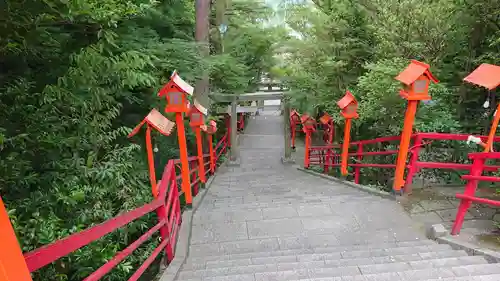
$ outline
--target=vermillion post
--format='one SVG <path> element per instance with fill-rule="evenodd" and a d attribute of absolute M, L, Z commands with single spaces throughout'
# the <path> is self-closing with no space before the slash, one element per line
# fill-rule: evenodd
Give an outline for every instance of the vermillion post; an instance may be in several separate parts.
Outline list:
<path fill-rule="evenodd" d="M 395 192 L 400 193 L 402 188 L 404 185 L 404 176 L 408 151 L 412 134 L 417 107 L 420 100 L 431 100 L 428 90 L 431 82 L 438 83 L 438 81 L 429 70 L 430 66 L 428 64 L 414 60 L 411 60 L 411 62 L 395 79 L 402 83 L 403 89 L 400 90 L 400 96 L 408 100 L 408 103 L 403 126 L 397 160 L 393 188 Z"/>
<path fill-rule="evenodd" d="M 176 112 L 176 121 L 178 136 L 179 148 L 179 152 L 181 164 L 182 189 L 185 195 L 185 200 L 188 207 L 192 207 L 192 196 L 190 179 L 189 174 L 190 173 L 189 168 L 187 147 L 183 114 L 179 112 Z"/>
<path fill-rule="evenodd" d="M 198 160 L 199 165 L 198 163 L 199 170 L 200 180 L 202 183 L 206 183 L 206 182 L 204 159 L 202 144 L 201 128 L 198 126 L 194 128 L 196 137 L 197 144 Z"/>
<path fill-rule="evenodd" d="M 0 281 L 32 281 L 31 277 L 15 233 L 10 221 L 7 211 L 0 196 L 0 270 Z"/>
<path fill-rule="evenodd" d="M 410 100 L 409 99 L 404 121 L 403 129 L 400 142 L 398 155 L 396 165 L 395 177 L 394 182 L 393 188 L 396 192 L 400 191 L 404 184 L 404 175 L 406 166 L 406 162 L 412 134 L 413 128 L 417 107 L 419 101 L 415 100 Z"/>
<path fill-rule="evenodd" d="M 213 146 L 213 138 L 212 134 L 209 134 L 207 135 L 208 139 L 209 150 L 210 160 L 210 168 L 211 174 L 214 174 L 215 172 L 215 156 Z"/>
<path fill-rule="evenodd" d="M 305 149 L 304 164 L 304 168 L 309 168 L 310 159 L 310 146 L 311 136 L 309 131 L 307 131 L 305 137 Z"/>
<path fill-rule="evenodd" d="M 292 149 L 295 149 L 295 142 L 296 130 L 296 126 L 295 122 L 292 121 L 291 124 L 291 143 Z"/>
<path fill-rule="evenodd" d="M 151 133 L 151 127 L 148 123 L 146 131 L 146 148 L 147 152 L 148 164 L 150 176 L 150 180 L 152 188 L 152 192 L 155 199 L 158 195 L 158 191 L 156 178 L 156 174 L 154 162 L 154 158 L 152 146 Z"/>
<path fill-rule="evenodd" d="M 350 144 L 350 140 L 351 122 L 351 118 L 347 118 L 345 121 L 344 136 L 343 144 L 342 145 L 341 166 L 341 173 L 343 176 L 347 176 L 348 172 L 348 152 Z"/>
<path fill-rule="evenodd" d="M 490 152 L 491 148 L 492 148 L 493 142 L 496 132 L 498 126 L 500 121 L 500 103 L 499 103 L 495 112 L 494 120 L 493 121 L 488 138 L 486 144 L 486 148 L 485 146 L 484 152 Z"/>
<path fill-rule="evenodd" d="M 333 120 L 329 120 L 331 121 L 328 124 L 329 133 L 328 136 L 328 141 L 327 145 L 330 147 L 333 145 L 334 127 L 334 125 Z M 331 159 L 332 149 L 330 148 L 328 148 L 327 151 L 326 159 L 324 169 L 324 173 L 329 173 L 329 168 L 331 163 Z"/>

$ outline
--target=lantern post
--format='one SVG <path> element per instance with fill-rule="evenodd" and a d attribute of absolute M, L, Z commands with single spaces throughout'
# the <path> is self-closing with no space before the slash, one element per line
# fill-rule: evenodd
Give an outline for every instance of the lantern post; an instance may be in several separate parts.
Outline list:
<path fill-rule="evenodd" d="M 19 243 L 9 218 L 8 214 L 1 197 L 0 198 L 0 270 L 0 281 L 32 281 L 32 279 Z"/>
<path fill-rule="evenodd" d="M 208 125 L 205 125 L 201 126 L 202 130 L 207 133 L 207 138 L 209 147 L 210 163 L 210 170 L 211 174 L 215 174 L 216 163 L 216 159 L 215 152 L 213 148 L 213 135 L 217 130 L 217 123 L 213 120 L 211 120 Z"/>
<path fill-rule="evenodd" d="M 296 110 L 292 110 L 290 115 L 291 139 L 291 144 L 292 150 L 295 150 L 295 146 L 296 128 L 297 124 L 300 124 L 301 120 L 300 119 L 300 115 Z"/>
<path fill-rule="evenodd" d="M 322 117 L 321 116 L 320 121 L 323 125 L 324 130 L 327 134 L 327 144 L 329 147 L 327 150 L 326 158 L 325 160 L 324 173 L 328 173 L 329 172 L 329 168 L 331 161 L 331 150 L 330 146 L 332 146 L 334 133 L 334 126 L 333 119 L 328 113 L 324 113 Z"/>
<path fill-rule="evenodd" d="M 346 177 L 348 173 L 348 153 L 350 142 L 351 120 L 359 117 L 357 111 L 358 107 L 358 103 L 352 93 L 348 89 L 343 98 L 337 102 L 338 107 L 342 110 L 341 115 L 345 118 L 344 137 L 342 145 L 341 160 L 341 174 Z"/>
<path fill-rule="evenodd" d="M 396 165 L 395 176 L 393 187 L 394 192 L 401 193 L 401 190 L 405 183 L 404 178 L 407 156 L 410 144 L 416 112 L 419 101 L 424 100 L 430 100 L 431 98 L 428 92 L 429 85 L 431 81 L 437 83 L 438 81 L 429 70 L 430 66 L 427 64 L 412 59 L 411 62 L 395 79 L 401 82 L 404 88 L 400 92 L 400 96 L 409 101 L 408 103 L 403 126 Z"/>
<path fill-rule="evenodd" d="M 500 86 L 500 66 L 489 64 L 483 63 L 465 78 L 464 77 L 464 81 L 484 87 L 491 91 Z M 488 152 L 492 151 L 494 137 L 500 121 L 500 103 L 498 103 L 496 110 L 494 114 L 493 120 L 488 137 L 486 143 L 480 143 L 484 148 L 484 152 Z"/>
<path fill-rule="evenodd" d="M 190 179 L 190 175 L 188 159 L 187 146 L 185 134 L 185 130 L 183 113 L 189 113 L 188 96 L 192 96 L 194 88 L 186 82 L 174 71 L 170 78 L 170 81 L 162 88 L 158 94 L 159 97 L 166 96 L 167 102 L 165 112 L 174 112 L 176 117 L 176 122 L 178 136 L 181 167 L 182 189 L 185 195 L 186 206 L 189 208 L 192 207 L 192 195 Z"/>
<path fill-rule="evenodd" d="M 303 127 L 303 131 L 305 134 L 305 143 L 304 168 L 309 168 L 310 162 L 310 156 L 311 138 L 311 134 L 315 131 L 316 121 L 311 117 L 307 114 L 303 114 L 300 119 Z"/>
<path fill-rule="evenodd" d="M 204 107 L 195 99 L 192 107 L 191 105 L 189 113 L 190 119 L 190 125 L 195 133 L 197 146 L 198 162 L 198 168 L 200 180 L 204 185 L 206 182 L 204 159 L 202 141 L 201 128 L 204 124 L 204 116 L 208 115 L 208 110 Z"/>
<path fill-rule="evenodd" d="M 127 137 L 130 138 L 136 135 L 140 131 L 141 127 L 145 124 L 147 125 L 146 130 L 146 145 L 148 164 L 150 176 L 150 180 L 153 194 L 154 198 L 157 198 L 159 191 L 157 187 L 156 173 L 154 163 L 154 159 L 151 136 L 151 127 L 158 131 L 165 136 L 169 136 L 176 124 L 165 117 L 156 109 L 152 109 L 145 119 L 138 124 Z"/>

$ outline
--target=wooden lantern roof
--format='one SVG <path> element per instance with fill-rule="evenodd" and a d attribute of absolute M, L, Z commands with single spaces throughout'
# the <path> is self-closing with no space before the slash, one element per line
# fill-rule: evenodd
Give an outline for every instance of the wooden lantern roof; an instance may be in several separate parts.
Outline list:
<path fill-rule="evenodd" d="M 138 133 L 142 126 L 146 123 L 164 135 L 169 136 L 172 132 L 175 126 L 175 122 L 170 121 L 169 119 L 165 117 L 156 109 L 152 109 L 148 115 L 133 129 L 131 133 L 129 133 L 128 138 L 132 137 Z"/>
<path fill-rule="evenodd" d="M 208 109 L 203 106 L 195 99 L 194 98 L 193 104 L 194 108 L 195 108 L 204 115 L 206 116 L 208 113 Z"/>
<path fill-rule="evenodd" d="M 292 110 L 290 115 L 293 116 L 299 116 L 300 118 L 300 114 L 295 110 Z"/>
<path fill-rule="evenodd" d="M 464 81 L 484 87 L 491 91 L 500 85 L 500 66 L 484 63 L 483 63 L 471 73 L 466 77 L 465 76 Z"/>
<path fill-rule="evenodd" d="M 339 108 L 343 110 L 345 108 L 350 104 L 353 103 L 357 104 L 357 102 L 355 98 L 352 93 L 348 90 L 346 90 L 346 93 L 343 98 L 338 101 L 337 104 Z"/>
<path fill-rule="evenodd" d="M 170 78 L 170 81 L 159 91 L 158 96 L 165 96 L 167 93 L 172 91 L 172 87 L 175 87 L 177 91 L 180 91 L 190 96 L 192 96 L 194 91 L 194 88 L 180 77 L 176 71 L 175 72 L 175 69 Z"/>
<path fill-rule="evenodd" d="M 401 82 L 406 85 L 410 85 L 414 83 L 420 76 L 424 75 L 428 77 L 432 82 L 437 83 L 438 83 L 438 81 L 433 75 L 430 71 L 430 67 L 428 64 L 415 60 L 411 60 L 411 62 L 395 79 Z"/>
<path fill-rule="evenodd" d="M 332 118 L 329 114 L 325 112 L 321 118 L 319 119 L 322 124 L 327 125 L 332 119 Z"/>
<path fill-rule="evenodd" d="M 301 122 L 301 123 L 305 123 L 306 121 L 310 119 L 314 120 L 312 117 L 305 113 L 303 114 L 302 114 L 300 118 Z"/>

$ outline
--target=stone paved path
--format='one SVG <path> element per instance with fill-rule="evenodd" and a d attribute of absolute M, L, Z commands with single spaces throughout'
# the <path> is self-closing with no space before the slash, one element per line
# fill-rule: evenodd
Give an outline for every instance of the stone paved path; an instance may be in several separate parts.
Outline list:
<path fill-rule="evenodd" d="M 390 200 L 381 198 L 310 175 L 282 165 L 280 159 L 283 152 L 283 131 L 282 116 L 262 115 L 250 119 L 245 134 L 241 135 L 241 167 L 229 168 L 217 175 L 207 194 L 194 216 L 193 227 L 189 255 L 176 280 L 187 281 L 219 281 L 324 280 L 500 280 L 500 265 L 488 263 L 481 257 L 468 255 L 463 251 L 452 250 L 448 245 L 439 245 L 429 240 L 415 228 L 412 221 L 399 205 Z"/>

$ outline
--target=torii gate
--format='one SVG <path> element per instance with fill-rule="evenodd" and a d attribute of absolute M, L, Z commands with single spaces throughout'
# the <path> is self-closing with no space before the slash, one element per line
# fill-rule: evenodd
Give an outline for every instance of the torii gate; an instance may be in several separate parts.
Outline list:
<path fill-rule="evenodd" d="M 284 112 L 283 116 L 284 124 L 284 134 L 285 150 L 281 160 L 285 164 L 292 164 L 294 161 L 291 156 L 290 136 L 290 129 L 288 125 L 290 117 L 290 103 L 284 98 L 286 91 L 274 91 L 266 91 L 251 93 L 239 94 L 241 95 L 233 94 L 221 94 L 213 93 L 208 96 L 216 102 L 231 102 L 230 110 L 225 110 L 219 113 L 227 113 L 231 116 L 237 116 L 237 113 L 242 112 L 257 112 L 261 106 L 238 106 L 238 102 L 245 101 L 282 100 L 282 103 Z M 240 157 L 239 148 L 236 141 L 237 131 L 237 118 L 231 118 L 231 125 L 230 123 L 231 131 L 231 144 L 230 159 L 229 166 L 239 166 L 240 162 Z"/>

